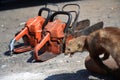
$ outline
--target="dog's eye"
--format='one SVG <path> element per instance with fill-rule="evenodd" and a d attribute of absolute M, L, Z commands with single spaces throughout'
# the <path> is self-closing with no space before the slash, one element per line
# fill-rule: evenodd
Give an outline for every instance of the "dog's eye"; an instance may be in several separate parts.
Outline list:
<path fill-rule="evenodd" d="M 70 51 L 70 48 L 67 48 L 68 51 Z"/>

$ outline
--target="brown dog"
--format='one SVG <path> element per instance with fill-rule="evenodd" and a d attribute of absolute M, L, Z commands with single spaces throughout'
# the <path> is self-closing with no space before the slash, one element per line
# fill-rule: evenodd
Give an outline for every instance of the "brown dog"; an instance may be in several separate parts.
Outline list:
<path fill-rule="evenodd" d="M 89 54 L 90 56 L 97 65 L 102 69 L 103 69 L 103 73 L 111 73 L 112 75 L 113 71 L 113 70 L 107 66 L 101 61 L 104 60 L 105 60 L 109 58 L 109 55 L 111 55 L 113 59 L 114 59 L 117 64 L 117 65 L 120 69 L 120 28 L 110 27 L 106 27 L 106 28 L 98 30 L 93 32 L 88 36 L 81 36 L 77 38 L 71 40 L 66 47 L 65 54 L 73 54 L 75 52 L 80 52 L 85 50 L 89 51 Z M 104 56 L 101 60 L 100 55 L 103 54 L 104 54 Z M 118 71 L 119 73 L 119 77 L 120 75 L 120 71 Z"/>

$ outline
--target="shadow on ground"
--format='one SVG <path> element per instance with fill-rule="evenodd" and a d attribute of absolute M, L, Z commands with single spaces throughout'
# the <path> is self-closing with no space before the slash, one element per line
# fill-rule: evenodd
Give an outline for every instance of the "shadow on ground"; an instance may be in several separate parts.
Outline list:
<path fill-rule="evenodd" d="M 94 73 L 92 73 L 85 69 L 81 70 L 80 70 L 75 73 L 66 73 L 58 74 L 50 76 L 49 76 L 44 80 L 114 80 L 111 76 L 107 75 L 109 76 L 102 75 L 98 75 Z"/>
<path fill-rule="evenodd" d="M 0 11 L 7 10 L 20 8 L 29 7 L 36 6 L 43 5 L 47 3 L 58 3 L 65 2 L 76 1 L 78 0 L 0 0 L 1 1 L 0 4 Z"/>

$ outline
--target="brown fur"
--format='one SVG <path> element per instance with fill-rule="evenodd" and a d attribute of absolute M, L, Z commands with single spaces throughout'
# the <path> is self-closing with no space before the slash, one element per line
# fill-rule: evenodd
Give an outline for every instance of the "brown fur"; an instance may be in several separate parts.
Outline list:
<path fill-rule="evenodd" d="M 103 60 L 104 58 L 104 60 L 108 58 L 110 54 L 112 57 L 116 62 L 119 68 L 120 68 L 120 28 L 110 27 L 106 27 L 106 28 L 98 30 L 93 32 L 88 36 L 81 36 L 70 41 L 67 46 L 65 52 L 65 54 L 70 54 L 68 53 L 73 54 L 75 52 L 80 51 L 84 51 L 85 49 L 90 52 L 89 53 L 89 54 L 92 59 L 93 59 L 96 64 L 104 70 L 104 73 L 111 73 L 113 72 L 112 69 L 111 69 L 104 64 L 103 64 L 102 60 L 99 56 L 102 54 L 104 54 Z"/>

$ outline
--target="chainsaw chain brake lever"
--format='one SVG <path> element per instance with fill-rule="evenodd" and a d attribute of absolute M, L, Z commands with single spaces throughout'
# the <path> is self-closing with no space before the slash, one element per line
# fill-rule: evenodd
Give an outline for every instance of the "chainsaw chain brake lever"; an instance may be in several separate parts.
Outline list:
<path fill-rule="evenodd" d="M 54 20 L 55 16 L 60 15 L 67 15 L 68 17 L 68 19 L 66 23 L 66 28 L 65 26 L 64 32 L 67 33 L 68 31 L 68 29 L 71 23 L 72 17 L 72 16 L 69 12 L 63 11 L 58 11 L 56 12 L 51 15 L 50 22 L 52 22 Z"/>
<path fill-rule="evenodd" d="M 76 10 L 70 10 L 67 9 L 68 12 L 73 13 L 75 13 L 75 17 L 72 24 L 70 28 L 72 28 L 74 31 L 74 27 L 75 28 L 78 21 L 79 16 L 80 12 L 80 6 L 77 4 L 66 4 L 62 7 L 62 11 L 66 11 L 67 10 L 64 9 L 68 7 L 69 9 L 72 9 L 70 8 L 69 7 L 74 6 L 78 9 Z"/>

